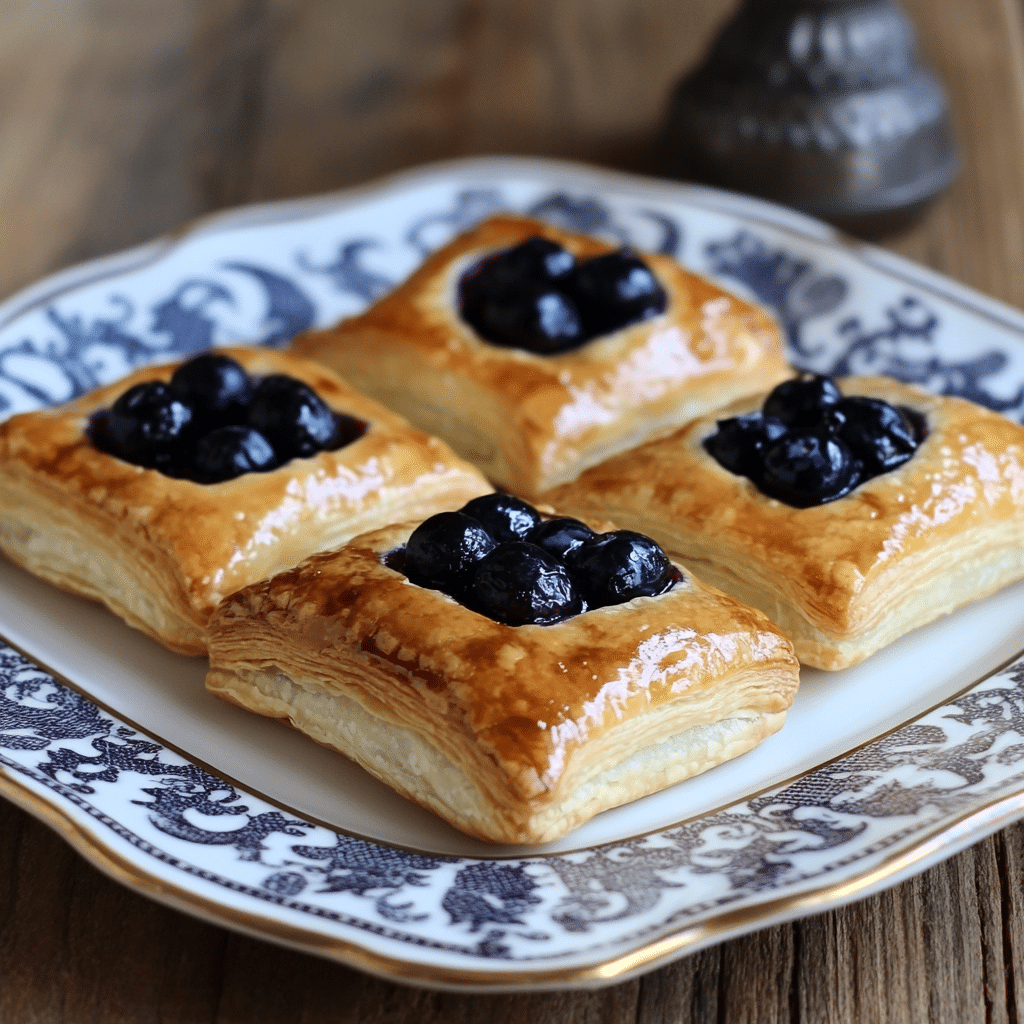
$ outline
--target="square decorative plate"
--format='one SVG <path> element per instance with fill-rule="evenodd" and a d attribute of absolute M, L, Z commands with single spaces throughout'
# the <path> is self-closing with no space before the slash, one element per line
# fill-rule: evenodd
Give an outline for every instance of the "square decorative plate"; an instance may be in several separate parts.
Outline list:
<path fill-rule="evenodd" d="M 831 674 L 807 670 L 786 727 L 753 752 L 660 794 L 600 816 L 559 844 L 537 848 L 493 848 L 461 836 L 338 757 L 282 727 L 215 700 L 203 691 L 204 662 L 172 655 L 95 605 L 64 595 L 0 560 L 0 736 L 0 793 L 52 825 L 92 862 L 136 890 L 210 920 L 410 983 L 483 990 L 595 986 L 627 978 L 724 938 L 862 897 L 919 871 L 1024 814 L 1024 587 L 1020 585 L 910 635 L 856 668 Z M 296 332 L 355 313 L 408 274 L 426 253 L 494 211 L 510 209 L 666 253 L 769 306 L 785 329 L 794 365 L 832 374 L 883 372 L 937 391 L 964 396 L 1019 420 L 1024 414 L 1024 316 L 922 268 L 840 236 L 824 225 L 765 203 L 709 190 L 546 161 L 485 158 L 436 166 L 336 195 L 237 210 L 202 221 L 181 234 L 53 276 L 0 305 L 0 416 L 64 401 L 137 367 L 232 342 L 284 346 Z"/>

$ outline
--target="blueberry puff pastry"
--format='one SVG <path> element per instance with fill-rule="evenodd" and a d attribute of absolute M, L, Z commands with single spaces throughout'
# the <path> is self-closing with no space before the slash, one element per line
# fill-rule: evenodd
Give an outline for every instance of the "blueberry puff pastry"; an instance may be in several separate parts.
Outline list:
<path fill-rule="evenodd" d="M 422 429 L 441 437 L 500 486 L 528 497 L 575 477 L 583 468 L 751 391 L 773 384 L 787 375 L 780 331 L 767 312 L 658 254 L 634 252 L 522 216 L 496 216 L 435 252 L 407 281 L 368 310 L 329 329 L 297 337 L 294 352 L 321 361 Z"/>
<path fill-rule="evenodd" d="M 0 550 L 21 566 L 66 590 L 102 602 L 123 619 L 179 653 L 205 654 L 205 622 L 222 597 L 370 528 L 455 507 L 491 489 L 482 476 L 439 441 L 411 428 L 402 418 L 360 394 L 322 366 L 268 349 L 217 349 L 234 360 L 238 376 L 254 385 L 250 418 L 262 428 L 255 432 L 236 424 L 219 431 L 213 444 L 200 440 L 184 460 L 168 439 L 184 424 L 183 433 L 205 416 L 201 402 L 188 403 L 187 394 L 204 391 L 204 381 L 173 375 L 178 364 L 143 368 L 121 381 L 59 407 L 18 415 L 0 425 Z M 281 409 L 288 410 L 302 430 L 281 437 Z M 314 444 L 309 439 L 326 422 L 327 434 Z M 223 436 L 241 435 L 241 447 L 227 445 Z"/>
<path fill-rule="evenodd" d="M 594 468 L 546 497 L 570 515 L 601 515 L 649 535 L 705 581 L 764 611 L 789 636 L 802 663 L 827 670 L 851 666 L 918 626 L 1024 577 L 1024 428 L 1002 416 L 961 399 L 932 395 L 885 378 L 849 378 L 837 381 L 842 395 L 826 395 L 825 428 L 777 421 L 779 405 L 755 395 Z M 860 449 L 857 433 L 876 434 L 885 423 L 889 439 Z M 753 420 L 760 433 L 756 458 L 742 436 Z M 809 452 L 816 457 L 813 486 L 800 484 Z M 830 383 L 812 378 L 795 385 L 804 393 Z M 876 419 L 868 427 L 859 410 Z M 803 415 L 794 407 L 791 422 Z"/>
<path fill-rule="evenodd" d="M 762 614 L 685 576 L 666 592 L 584 612 L 552 624 L 509 625 L 484 616 L 437 590 L 417 585 L 391 565 L 415 529 L 411 522 L 364 534 L 336 551 L 314 555 L 300 566 L 234 594 L 220 605 L 210 624 L 210 691 L 251 711 L 287 720 L 317 741 L 342 752 L 398 791 L 474 837 L 501 843 L 541 843 L 559 838 L 602 810 L 645 796 L 747 751 L 781 727 L 798 685 L 798 667 L 790 645 Z"/>

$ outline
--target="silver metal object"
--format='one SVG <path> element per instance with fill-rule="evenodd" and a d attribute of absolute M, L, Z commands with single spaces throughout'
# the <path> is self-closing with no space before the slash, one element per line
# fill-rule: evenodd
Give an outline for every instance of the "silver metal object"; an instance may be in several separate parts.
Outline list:
<path fill-rule="evenodd" d="M 895 0 L 746 0 L 713 43 L 704 61 L 681 81 L 671 97 L 663 142 L 662 169 L 666 174 L 761 196 L 805 211 L 863 235 L 882 235 L 907 224 L 957 176 L 960 155 L 949 123 L 947 94 L 922 61 L 913 24 Z"/>

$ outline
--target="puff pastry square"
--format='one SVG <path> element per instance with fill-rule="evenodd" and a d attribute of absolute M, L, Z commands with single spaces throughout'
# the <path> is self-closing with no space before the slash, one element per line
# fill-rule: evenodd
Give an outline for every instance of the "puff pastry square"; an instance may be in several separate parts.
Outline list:
<path fill-rule="evenodd" d="M 739 396 L 772 385 L 788 375 L 780 330 L 767 312 L 682 267 L 664 254 L 640 254 L 666 291 L 669 300 L 666 312 L 596 339 L 575 350 L 551 356 L 501 347 L 482 341 L 458 313 L 457 288 L 463 273 L 480 259 L 536 235 L 551 239 L 582 260 L 616 248 L 606 241 L 560 229 L 525 216 L 494 217 L 434 253 L 406 282 L 363 313 L 330 329 L 298 337 L 293 344 L 294 352 L 321 361 L 422 429 L 441 437 L 501 486 L 528 497 L 575 477 L 582 469 Z"/>
<path fill-rule="evenodd" d="M 454 507 L 491 489 L 479 472 L 455 456 L 445 444 L 414 429 L 400 417 L 357 392 L 321 365 L 265 349 L 219 349 L 237 360 L 254 376 L 284 373 L 306 382 L 334 409 L 367 422 L 365 435 L 343 448 L 292 461 L 268 473 L 250 473 L 222 483 L 203 485 L 124 462 L 95 448 L 87 435 L 89 419 L 137 382 L 168 379 L 177 364 L 143 368 L 123 380 L 60 407 L 18 415 L 0 425 L 0 549 L 21 566 L 68 591 L 100 601 L 125 620 L 177 652 L 200 655 L 206 652 L 205 628 L 208 617 L 224 596 L 368 529 L 411 516 L 423 516 Z"/>
<path fill-rule="evenodd" d="M 781 726 L 798 684 L 798 665 L 787 640 L 760 614 L 690 578 L 659 596 L 590 611 L 552 626 L 506 626 L 479 615 L 437 591 L 420 588 L 383 562 L 384 556 L 405 544 L 415 524 L 403 524 L 359 536 L 339 550 L 313 556 L 300 566 L 237 593 L 223 602 L 210 623 L 209 691 L 255 712 L 287 720 L 316 740 L 349 756 L 383 781 L 474 837 L 503 843 L 541 843 L 558 838 L 599 812 L 664 788 L 750 749 Z"/>
<path fill-rule="evenodd" d="M 731 474 L 706 453 L 702 442 L 716 431 L 716 420 L 758 411 L 765 395 L 752 396 L 629 453 L 606 461 L 547 497 L 570 515 L 604 515 L 650 536 L 709 583 L 764 611 L 789 636 L 802 663 L 827 670 L 852 666 L 911 630 L 1024 577 L 1024 428 L 1002 416 L 961 399 L 932 395 L 889 379 L 849 377 L 838 381 L 844 395 L 864 395 L 914 410 L 926 420 L 928 435 L 910 459 L 900 467 L 863 483 L 843 498 L 816 507 L 797 509 L 761 494 L 749 479 Z"/>

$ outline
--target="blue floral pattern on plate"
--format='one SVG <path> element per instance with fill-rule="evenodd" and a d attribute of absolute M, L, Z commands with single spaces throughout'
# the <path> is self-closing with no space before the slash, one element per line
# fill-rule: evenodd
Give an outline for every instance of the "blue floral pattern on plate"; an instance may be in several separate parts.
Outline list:
<path fill-rule="evenodd" d="M 449 856 L 392 847 L 307 821 L 215 776 L 56 680 L 10 647 L 0 647 L 0 790 L 31 808 L 53 810 L 97 860 L 130 856 L 141 889 L 172 888 L 180 905 L 201 904 L 203 912 L 379 971 L 449 985 L 524 987 L 547 984 L 596 984 L 636 972 L 717 939 L 891 882 L 997 827 L 1024 806 L 1024 657 L 952 696 L 941 705 L 798 777 L 737 803 L 653 833 L 579 851 L 493 858 Z M 434 247 L 498 209 L 519 209 L 569 227 L 670 254 L 769 305 L 785 330 L 793 364 L 829 373 L 886 373 L 943 393 L 962 395 L 1020 420 L 1024 414 L 1024 321 L 1014 312 L 904 266 L 876 265 L 797 217 L 719 194 L 524 162 L 483 161 L 413 176 L 352 199 L 323 200 L 313 209 L 241 212 L 196 231 L 212 250 L 205 263 L 189 262 L 189 240 L 126 255 L 113 269 L 10 300 L 0 314 L 0 416 L 66 400 L 154 360 L 179 357 L 231 340 L 282 347 L 297 333 L 358 310 L 390 288 Z M 858 292 L 869 271 L 884 282 L 868 304 Z M 963 345 L 961 323 L 983 330 Z M 942 855 L 924 842 L 943 834 Z M 250 236 L 263 229 L 272 236 L 255 246 Z"/>

